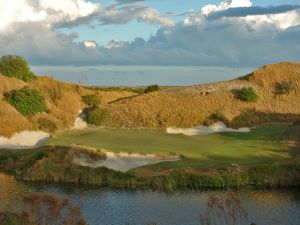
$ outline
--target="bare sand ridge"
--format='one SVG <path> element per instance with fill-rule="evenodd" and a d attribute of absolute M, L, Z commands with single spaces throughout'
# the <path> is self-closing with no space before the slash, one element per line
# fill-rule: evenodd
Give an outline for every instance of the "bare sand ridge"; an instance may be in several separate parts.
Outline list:
<path fill-rule="evenodd" d="M 158 157 L 154 155 L 128 154 L 130 153 L 118 153 L 118 154 L 110 152 L 106 152 L 106 158 L 105 160 L 101 160 L 95 161 L 88 159 L 85 157 L 75 157 L 73 161 L 74 163 L 82 166 L 86 166 L 94 168 L 101 167 L 105 167 L 114 170 L 124 172 L 126 172 L 132 169 L 147 165 L 156 164 L 161 162 L 170 161 L 177 161 L 181 159 L 179 156 L 162 157 Z"/>
<path fill-rule="evenodd" d="M 227 127 L 223 122 L 220 121 L 210 126 L 201 126 L 203 125 L 193 128 L 167 128 L 167 133 L 174 134 L 182 134 L 190 136 L 201 135 L 206 135 L 215 133 L 226 132 L 250 132 L 250 129 L 245 127 L 245 128 L 234 129 L 232 128 Z"/>
<path fill-rule="evenodd" d="M 47 142 L 50 137 L 51 136 L 47 133 L 39 131 L 24 131 L 14 135 L 10 138 L 2 137 L 0 137 L 0 149 L 27 149 L 36 148 L 41 146 Z"/>

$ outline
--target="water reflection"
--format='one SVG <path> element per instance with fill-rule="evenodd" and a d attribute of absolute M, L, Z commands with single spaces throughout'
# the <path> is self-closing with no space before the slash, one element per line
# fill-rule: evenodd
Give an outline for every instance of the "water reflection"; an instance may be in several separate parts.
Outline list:
<path fill-rule="evenodd" d="M 205 208 L 206 201 L 211 193 L 220 196 L 226 195 L 226 191 L 203 191 L 199 192 L 193 191 L 184 192 L 168 193 L 157 191 L 154 192 L 150 191 L 145 192 L 141 191 L 124 191 L 108 189 L 103 189 L 87 187 L 78 187 L 71 185 L 49 185 L 28 183 L 24 184 L 16 181 L 11 177 L 0 174 L 0 201 L 4 199 L 9 202 L 15 200 L 17 195 L 23 193 L 26 188 L 35 191 L 45 191 L 67 196 L 74 202 L 82 202 L 84 216 L 91 225 L 124 225 L 127 221 L 131 224 L 142 225 L 154 220 L 161 225 L 193 225 L 200 224 L 199 219 L 200 214 Z M 243 189 L 236 192 L 249 214 L 249 225 L 252 221 L 262 225 L 300 225 L 300 189 L 279 190 L 275 191 L 267 190 Z"/>

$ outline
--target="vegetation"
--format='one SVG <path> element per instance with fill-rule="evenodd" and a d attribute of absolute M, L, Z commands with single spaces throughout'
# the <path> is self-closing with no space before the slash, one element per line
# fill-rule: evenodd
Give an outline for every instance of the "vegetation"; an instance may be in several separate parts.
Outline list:
<path fill-rule="evenodd" d="M 188 171 L 175 167 L 167 173 L 163 170 L 157 168 L 149 173 L 152 175 L 143 174 L 143 176 L 133 171 L 126 173 L 118 172 L 103 168 L 92 168 L 79 166 L 72 163 L 69 156 L 69 148 L 55 147 L 44 148 L 36 151 L 47 151 L 47 156 L 39 160 L 35 160 L 32 156 L 32 150 L 25 150 L 17 152 L 0 151 L 0 170 L 14 175 L 19 179 L 34 181 L 61 182 L 80 184 L 97 185 L 101 187 L 106 187 L 130 189 L 148 189 L 173 191 L 178 190 L 193 189 L 197 190 L 207 188 L 239 187 L 251 184 L 260 187 L 278 187 L 295 186 L 299 185 L 300 177 L 300 172 L 298 167 L 293 163 L 284 165 L 274 164 L 267 165 L 248 166 L 240 171 L 232 170 L 232 167 L 225 167 L 220 165 L 212 171 L 208 168 L 193 171 L 190 166 Z"/>
<path fill-rule="evenodd" d="M 71 148 L 68 153 L 70 157 L 70 158 L 74 159 L 76 157 L 82 157 L 82 156 L 90 160 L 90 161 L 94 161 L 105 160 L 106 158 L 106 153 L 104 152 L 100 149 L 79 145 L 74 144 L 74 145 L 71 146 Z"/>
<path fill-rule="evenodd" d="M 97 107 L 92 109 L 87 112 L 87 118 L 86 116 L 87 123 L 92 125 L 99 126 L 102 124 L 109 115 L 109 111 L 105 108 L 101 108 Z"/>
<path fill-rule="evenodd" d="M 100 149 L 108 149 L 114 152 L 126 152 L 146 154 L 153 154 L 161 156 L 176 155 L 183 156 L 183 160 L 172 162 L 166 162 L 150 166 L 151 170 L 162 169 L 184 168 L 187 167 L 199 168 L 211 165 L 229 166 L 233 163 L 240 165 L 247 165 L 271 163 L 283 163 L 289 161 L 289 153 L 284 151 L 285 147 L 283 142 L 285 134 L 290 129 L 289 125 L 280 124 L 268 125 L 253 129 L 250 133 L 224 133 L 201 136 L 191 136 L 169 134 L 164 131 L 150 130 L 114 129 L 94 129 L 82 131 L 73 131 L 58 135 L 49 141 L 49 145 L 64 146 L 68 147 L 75 143 Z"/>
<path fill-rule="evenodd" d="M 0 60 L 0 73 L 4 75 L 4 76 L 13 77 L 22 80 L 26 82 L 36 78 L 34 74 L 30 70 L 27 63 L 23 58 L 19 56 L 7 55 L 8 56 L 3 56 Z"/>
<path fill-rule="evenodd" d="M 229 123 L 228 119 L 225 116 L 223 112 L 218 110 L 218 111 L 215 112 L 210 115 L 207 120 L 204 121 L 204 125 L 206 126 L 210 126 L 215 123 L 219 121 L 221 121 L 227 124 Z"/>
<path fill-rule="evenodd" d="M 239 99 L 246 102 L 256 102 L 258 98 L 258 96 L 254 88 L 252 87 L 244 87 L 244 89 L 243 87 L 239 93 Z"/>
<path fill-rule="evenodd" d="M 48 193 L 33 193 L 28 196 L 26 196 L 12 207 L 0 213 L 0 224 L 7 225 L 60 225 L 64 224 L 73 225 L 86 225 L 85 221 L 84 221 L 80 207 L 74 205 L 70 202 L 68 198 L 59 197 Z"/>
<path fill-rule="evenodd" d="M 145 88 L 143 87 L 114 87 L 116 86 L 112 87 L 106 87 L 92 86 L 88 86 L 90 87 L 86 87 L 84 88 L 90 89 L 95 91 L 110 92 L 123 92 L 121 91 L 131 92 L 139 94 L 141 94 L 145 92 Z"/>
<path fill-rule="evenodd" d="M 227 225 L 246 224 L 248 219 L 248 214 L 237 195 L 231 192 L 225 196 L 211 195 L 208 200 L 207 204 L 207 208 L 205 212 L 200 215 L 200 219 L 201 225 L 218 225 L 223 224 Z"/>
<path fill-rule="evenodd" d="M 10 92 L 5 94 L 5 100 L 10 103 L 13 107 L 15 107 L 18 112 L 25 116 L 35 115 L 35 114 L 40 112 L 44 112 L 47 110 L 44 97 L 37 91 L 26 87 L 20 90 L 14 90 Z"/>
<path fill-rule="evenodd" d="M 287 94 L 291 91 L 293 90 L 293 82 L 291 81 L 283 81 L 285 82 L 277 83 L 275 89 L 275 94 L 276 94 L 280 95 Z"/>
<path fill-rule="evenodd" d="M 101 100 L 102 100 L 100 96 L 93 94 L 91 95 L 86 95 L 82 97 L 83 102 L 87 105 L 93 107 L 97 106 L 101 104 Z"/>
<path fill-rule="evenodd" d="M 39 130 L 47 131 L 48 132 L 52 133 L 56 131 L 57 129 L 56 123 L 49 119 L 45 118 L 39 118 L 38 121 L 38 126 Z"/>
<path fill-rule="evenodd" d="M 144 93 L 148 93 L 153 92 L 160 90 L 160 87 L 157 85 L 150 85 L 152 86 L 148 86 L 145 90 Z"/>

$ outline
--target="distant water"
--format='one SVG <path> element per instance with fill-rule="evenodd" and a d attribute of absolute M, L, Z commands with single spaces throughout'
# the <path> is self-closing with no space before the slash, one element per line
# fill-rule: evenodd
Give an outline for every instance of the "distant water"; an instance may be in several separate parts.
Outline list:
<path fill-rule="evenodd" d="M 187 67 L 165 66 L 84 66 L 80 67 L 66 66 L 37 66 L 31 68 L 36 74 L 52 76 L 59 80 L 80 84 L 98 86 L 96 85 L 105 86 L 144 86 L 152 84 L 158 84 L 164 86 L 176 86 L 191 85 L 203 83 L 227 80 L 239 77 L 247 74 L 251 72 L 254 68 L 240 68 L 218 67 Z"/>
<path fill-rule="evenodd" d="M 225 195 L 227 191 L 193 191 L 169 193 L 158 191 L 132 191 L 105 189 L 86 187 L 78 187 L 71 185 L 58 185 L 38 184 L 17 182 L 11 177 L 0 173 L 0 207 L 15 200 L 23 193 L 28 192 L 28 190 L 49 192 L 67 196 L 74 202 L 78 203 L 82 203 L 84 216 L 90 225 L 123 225 L 127 222 L 133 225 L 143 225 L 149 222 L 154 221 L 161 225 L 200 225 L 199 218 L 200 213 L 204 210 L 207 199 L 210 194 Z M 300 225 L 300 189 L 274 190 L 266 190 L 244 189 L 236 192 L 249 213 L 249 224 L 254 221 L 258 225 Z"/>

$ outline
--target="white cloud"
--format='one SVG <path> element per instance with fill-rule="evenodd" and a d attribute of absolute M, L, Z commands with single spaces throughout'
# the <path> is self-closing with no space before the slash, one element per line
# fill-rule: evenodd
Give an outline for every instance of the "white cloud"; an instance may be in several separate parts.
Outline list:
<path fill-rule="evenodd" d="M 65 1 L 57 0 L 37 0 L 19 0 L 17 4 L 16 1 L 10 0 L 0 0 L 0 6 L 1 4 L 0 13 L 0 31 L 8 28 L 16 23 L 42 22 L 44 26 L 48 26 L 49 27 L 53 26 L 66 25 L 69 23 L 75 23 L 82 19 L 93 15 L 97 13 L 100 9 L 100 5 L 84 1 L 86 0 L 63 0 Z"/>
<path fill-rule="evenodd" d="M 84 44 L 86 48 L 90 48 L 95 49 L 97 47 L 97 43 L 94 41 L 84 41 L 83 44 Z"/>
<path fill-rule="evenodd" d="M 227 0 L 222 2 L 218 5 L 214 5 L 210 4 L 205 6 L 201 9 L 201 13 L 206 16 L 207 16 L 211 13 L 224 10 L 231 8 L 246 7 L 251 7 L 252 5 L 252 4 L 251 0 Z"/>
<path fill-rule="evenodd" d="M 125 46 L 126 44 L 126 42 L 115 40 L 111 40 L 105 47 L 105 48 L 110 49 L 117 48 L 121 48 Z"/>

